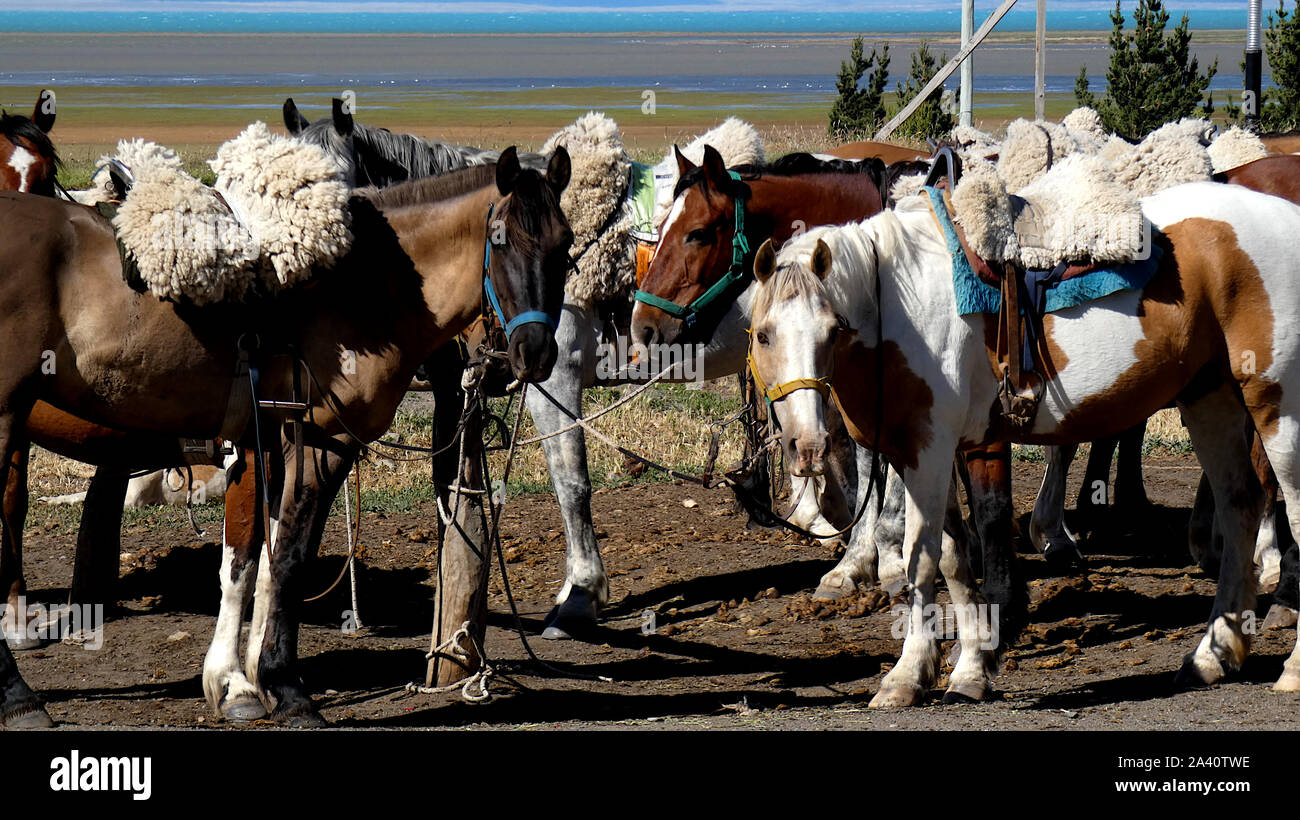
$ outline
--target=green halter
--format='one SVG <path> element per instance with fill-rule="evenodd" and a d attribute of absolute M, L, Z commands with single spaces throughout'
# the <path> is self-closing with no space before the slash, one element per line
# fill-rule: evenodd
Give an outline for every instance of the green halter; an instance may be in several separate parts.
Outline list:
<path fill-rule="evenodd" d="M 745 279 L 749 274 L 742 263 L 751 250 L 744 231 L 744 202 L 742 198 L 735 197 L 735 223 L 732 244 L 732 261 L 727 273 L 717 282 L 686 307 L 639 289 L 635 293 L 635 300 L 651 305 L 683 321 L 684 326 L 688 328 L 694 324 L 701 312 L 737 283 Z M 728 170 L 728 174 L 737 182 L 742 178 L 737 172 Z"/>

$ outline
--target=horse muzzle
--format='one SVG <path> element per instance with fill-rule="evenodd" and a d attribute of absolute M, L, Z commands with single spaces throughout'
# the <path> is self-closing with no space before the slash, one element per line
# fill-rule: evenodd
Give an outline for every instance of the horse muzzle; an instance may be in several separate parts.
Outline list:
<path fill-rule="evenodd" d="M 551 328 L 539 321 L 521 325 L 513 331 L 508 350 L 508 359 L 515 378 L 522 382 L 533 383 L 545 381 L 549 377 L 558 357 L 558 347 Z"/>
<path fill-rule="evenodd" d="M 684 322 L 656 307 L 639 302 L 634 307 L 631 323 L 631 341 L 635 344 L 640 344 L 650 348 L 655 345 L 672 344 L 683 332 Z"/>

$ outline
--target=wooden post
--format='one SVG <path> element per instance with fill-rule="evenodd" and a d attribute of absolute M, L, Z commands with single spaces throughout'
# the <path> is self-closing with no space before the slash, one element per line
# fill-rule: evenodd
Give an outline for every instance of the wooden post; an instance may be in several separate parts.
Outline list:
<path fill-rule="evenodd" d="M 1035 109 L 1035 119 L 1039 121 L 1045 120 L 1045 27 L 1046 0 L 1037 0 L 1035 51 L 1035 93 L 1034 97 Z"/>
<path fill-rule="evenodd" d="M 997 9 L 992 13 L 975 33 L 971 39 L 930 81 L 915 98 L 884 125 L 873 138 L 877 141 L 884 141 L 904 122 L 909 118 L 922 103 L 944 82 L 987 36 L 995 26 L 1015 4 L 1016 0 L 1004 0 Z"/>
<path fill-rule="evenodd" d="M 961 64 L 959 110 L 959 125 L 968 126 L 972 125 L 973 103 L 973 56 L 966 58 Z M 963 48 L 969 44 L 973 33 L 974 0 L 963 0 L 961 22 L 961 44 Z"/>
<path fill-rule="evenodd" d="M 435 460 L 434 473 L 438 495 L 454 517 L 453 526 L 444 527 L 439 517 L 439 588 L 435 593 L 435 630 L 431 640 L 431 649 L 448 640 L 468 620 L 470 634 L 481 643 L 486 631 L 487 589 L 491 558 L 491 545 L 488 541 L 484 498 L 481 493 L 461 494 L 458 503 L 447 488 L 459 478 L 462 488 L 485 489 L 481 454 L 483 421 L 480 414 L 474 412 L 465 424 L 463 434 L 465 443 L 463 460 L 458 446 L 451 446 Z M 437 447 L 447 446 L 459 425 L 464 399 L 459 381 L 464 367 L 455 344 L 445 346 L 426 366 L 434 393 Z M 478 669 L 481 659 L 471 643 L 461 641 L 469 656 L 467 668 L 445 651 L 430 660 L 426 685 L 446 686 L 464 679 Z"/>

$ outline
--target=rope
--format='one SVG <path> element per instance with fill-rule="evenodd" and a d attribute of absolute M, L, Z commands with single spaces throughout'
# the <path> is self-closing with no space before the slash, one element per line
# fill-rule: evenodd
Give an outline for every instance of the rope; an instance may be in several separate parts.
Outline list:
<path fill-rule="evenodd" d="M 464 680 L 444 686 L 419 685 L 412 682 L 407 683 L 404 688 L 407 692 L 423 694 L 445 693 L 459 688 L 464 699 L 470 702 L 485 702 L 492 696 L 488 688 L 488 682 L 495 674 L 495 670 L 489 662 L 481 644 L 469 631 L 470 620 L 466 620 L 449 639 L 430 650 L 425 657 L 432 662 L 446 654 L 467 670 L 471 667 L 468 651 L 461 643 L 462 639 L 468 640 L 479 657 L 479 669 Z M 470 690 L 475 686 L 479 687 L 477 694 Z"/>
<path fill-rule="evenodd" d="M 575 420 L 572 424 L 546 434 L 541 434 L 527 439 L 518 443 L 525 445 L 536 443 L 564 434 L 580 427 L 588 429 L 586 424 L 638 398 L 667 375 L 677 364 L 667 367 L 644 384 L 612 404 L 587 417 L 576 417 L 559 403 L 538 385 L 534 385 L 544 396 L 568 415 Z"/>

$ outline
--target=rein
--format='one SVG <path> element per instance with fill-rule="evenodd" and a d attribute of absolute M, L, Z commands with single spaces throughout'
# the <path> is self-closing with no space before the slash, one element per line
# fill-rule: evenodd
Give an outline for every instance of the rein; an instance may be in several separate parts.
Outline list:
<path fill-rule="evenodd" d="M 485 242 L 483 266 L 483 287 L 484 295 L 502 326 L 508 343 L 514 330 L 525 324 L 538 323 L 547 325 L 553 332 L 557 329 L 558 319 L 543 311 L 537 310 L 524 311 L 507 321 L 491 281 L 490 271 L 492 254 L 491 223 L 496 203 L 489 205 L 485 235 Z"/>
<path fill-rule="evenodd" d="M 698 315 L 734 286 L 746 280 L 749 274 L 744 265 L 744 260 L 751 250 L 744 229 L 744 200 L 740 197 L 734 197 L 735 209 L 731 265 L 723 277 L 686 307 L 640 289 L 635 290 L 634 299 L 657 308 L 681 320 L 688 329 L 698 321 Z M 740 173 L 728 170 L 728 174 L 736 181 L 741 181 Z"/>

